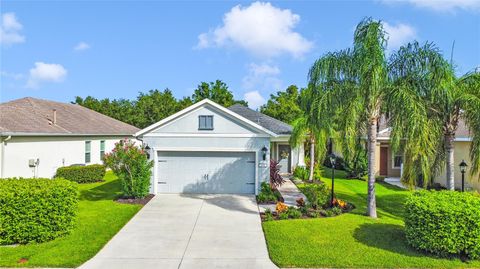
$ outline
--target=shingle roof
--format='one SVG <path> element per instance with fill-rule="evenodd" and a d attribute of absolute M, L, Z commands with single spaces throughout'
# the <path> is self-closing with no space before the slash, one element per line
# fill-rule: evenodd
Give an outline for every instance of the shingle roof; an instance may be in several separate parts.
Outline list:
<path fill-rule="evenodd" d="M 284 134 L 291 134 L 292 130 L 292 126 L 289 125 L 283 122 L 261 113 L 239 104 L 234 105 L 229 107 L 230 110 L 267 129 L 274 133 L 279 135 Z"/>
<path fill-rule="evenodd" d="M 79 105 L 52 101 L 27 97 L 0 104 L 0 133 L 7 134 L 66 135 L 78 135 L 82 134 L 95 135 L 132 135 L 140 129 L 86 108 Z M 53 123 L 54 110 L 56 110 L 56 124 Z"/>

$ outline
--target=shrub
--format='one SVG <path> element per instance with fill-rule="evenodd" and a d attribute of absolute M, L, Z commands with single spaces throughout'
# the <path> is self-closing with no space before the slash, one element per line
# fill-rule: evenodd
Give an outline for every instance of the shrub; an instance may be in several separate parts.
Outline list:
<path fill-rule="evenodd" d="M 366 175 L 367 175 L 368 171 L 368 163 L 367 154 L 366 150 L 362 149 L 358 149 L 355 153 L 351 160 L 345 161 L 344 164 L 344 169 L 347 173 L 347 177 L 350 178 L 357 178 L 357 179 L 361 178 Z"/>
<path fill-rule="evenodd" d="M 273 203 L 277 202 L 277 197 L 271 187 L 269 183 L 265 182 L 262 182 L 260 192 L 257 197 L 257 201 L 260 203 L 266 203 L 270 202 Z"/>
<path fill-rule="evenodd" d="M 264 221 L 273 221 L 274 219 L 271 211 L 270 210 L 266 211 L 268 210 L 265 210 L 265 216 Z"/>
<path fill-rule="evenodd" d="M 287 211 L 288 207 L 287 205 L 281 202 L 278 202 L 276 205 L 276 212 L 280 214 L 281 213 Z"/>
<path fill-rule="evenodd" d="M 282 212 L 284 213 L 279 213 L 278 218 L 281 220 L 285 220 L 289 218 L 289 216 L 287 212 Z"/>
<path fill-rule="evenodd" d="M 426 251 L 441 256 L 446 256 L 454 254 L 473 259 L 480 259 L 480 198 L 473 196 L 472 194 L 449 191 L 418 191 L 408 198 L 405 204 L 405 231 L 407 240 L 410 245 L 417 249 Z"/>
<path fill-rule="evenodd" d="M 309 178 L 309 170 L 305 167 L 297 166 L 294 171 L 293 174 L 294 178 L 299 179 L 303 181 L 307 181 Z"/>
<path fill-rule="evenodd" d="M 89 183 L 101 181 L 105 175 L 105 166 L 98 164 L 92 164 L 94 165 L 82 166 L 75 166 L 61 167 L 57 169 L 55 177 L 63 178 L 72 181 L 79 183 Z"/>
<path fill-rule="evenodd" d="M 104 159 L 105 165 L 111 169 L 119 178 L 122 184 L 123 197 L 144 198 L 149 192 L 151 173 L 151 169 L 153 166 L 153 161 L 149 161 L 146 153 L 143 148 L 136 146 L 132 140 L 124 139 L 115 144 L 115 146 L 111 153 L 105 154 Z"/>
<path fill-rule="evenodd" d="M 270 161 L 270 184 L 273 186 L 277 187 L 282 185 L 285 181 L 281 175 L 279 174 L 280 170 L 278 166 L 279 164 L 278 162 L 272 159 Z"/>
<path fill-rule="evenodd" d="M 324 184 L 306 184 L 301 188 L 303 193 L 304 193 L 308 200 L 311 207 L 316 209 L 325 205 L 326 205 L 329 200 L 329 195 L 330 197 L 329 191 L 326 185 Z"/>
<path fill-rule="evenodd" d="M 291 207 L 290 206 L 286 212 L 288 214 L 289 218 L 296 219 L 300 218 L 302 215 L 301 211 L 295 208 Z"/>
<path fill-rule="evenodd" d="M 305 207 L 305 202 L 303 198 L 301 197 L 297 199 L 296 198 L 296 203 L 298 207 Z"/>
<path fill-rule="evenodd" d="M 345 170 L 346 165 L 343 157 L 339 156 L 336 155 L 335 160 L 336 158 L 335 165 L 335 169 L 340 170 Z M 325 158 L 323 164 L 323 166 L 330 168 L 332 168 L 331 161 L 330 163 L 330 158 Z"/>
<path fill-rule="evenodd" d="M 23 244 L 31 242 L 45 242 L 69 233 L 74 226 L 77 211 L 78 195 L 77 184 L 73 182 L 63 179 L 49 179 L 12 178 L 8 179 L 0 179 L 0 244 L 13 244 L 18 243 Z"/>

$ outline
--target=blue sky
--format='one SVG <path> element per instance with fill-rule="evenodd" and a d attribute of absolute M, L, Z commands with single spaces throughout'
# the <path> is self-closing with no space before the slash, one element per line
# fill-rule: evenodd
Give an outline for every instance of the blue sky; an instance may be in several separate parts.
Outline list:
<path fill-rule="evenodd" d="M 384 21 L 386 30 L 390 32 L 389 50 L 393 50 L 401 44 L 412 40 L 433 41 L 448 55 L 455 40 L 454 60 L 457 66 L 457 73 L 461 74 L 480 66 L 480 0 L 454 0 L 407 0 L 403 1 L 289 1 L 274 2 L 200 1 L 165 2 L 161 1 L 66 1 L 0 1 L 2 17 L 1 33 L 0 98 L 1 102 L 28 96 L 68 102 L 79 96 L 91 95 L 98 98 L 135 98 L 140 91 L 170 88 L 177 97 L 189 96 L 200 82 L 221 79 L 227 83 L 237 99 L 246 99 L 253 108 L 262 104 L 271 93 L 284 89 L 291 84 L 305 86 L 309 67 L 323 53 L 351 46 L 354 26 L 366 15 Z"/>

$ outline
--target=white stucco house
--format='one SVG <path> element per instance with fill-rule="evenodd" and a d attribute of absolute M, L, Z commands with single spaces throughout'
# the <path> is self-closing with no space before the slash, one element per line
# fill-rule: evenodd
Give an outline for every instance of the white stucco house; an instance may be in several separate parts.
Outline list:
<path fill-rule="evenodd" d="M 291 149 L 288 142 L 292 129 L 289 125 L 243 106 L 237 105 L 226 108 L 210 100 L 205 99 L 146 128 L 137 132 L 134 136 L 142 142 L 149 152 L 151 158 L 154 162 L 151 185 L 151 193 L 224 193 L 257 194 L 261 183 L 269 180 L 269 167 L 270 157 L 279 160 L 282 172 L 290 172 L 296 165 L 304 165 L 303 153 L 303 146 L 295 149 Z"/>
<path fill-rule="evenodd" d="M 75 104 L 69 104 L 27 97 L 0 104 L 0 178 L 15 177 L 44 177 L 49 178 L 53 177 L 58 167 L 76 164 L 89 164 L 102 163 L 101 158 L 103 154 L 112 150 L 115 143 L 121 139 L 130 137 L 140 129 L 83 107 Z"/>

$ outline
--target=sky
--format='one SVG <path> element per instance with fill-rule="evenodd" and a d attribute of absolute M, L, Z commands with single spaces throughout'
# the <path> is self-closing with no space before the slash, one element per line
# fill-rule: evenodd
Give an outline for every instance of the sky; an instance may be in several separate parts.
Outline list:
<path fill-rule="evenodd" d="M 461 75 L 480 66 L 480 0 L 328 1 L 281 1 L 261 2 L 239 1 L 0 1 L 1 24 L 0 29 L 0 101 L 4 102 L 28 96 L 65 102 L 73 101 L 75 96 L 103 98 L 135 98 L 139 92 L 169 88 L 177 98 L 190 95 L 201 81 L 225 81 L 236 98 L 247 100 L 250 107 L 256 108 L 267 101 L 270 95 L 293 84 L 303 88 L 306 84 L 308 71 L 313 62 L 327 52 L 351 47 L 355 27 L 365 16 L 380 20 L 389 34 L 388 53 L 413 40 L 434 42 L 450 60 L 454 41 L 453 57 L 457 74 Z"/>

